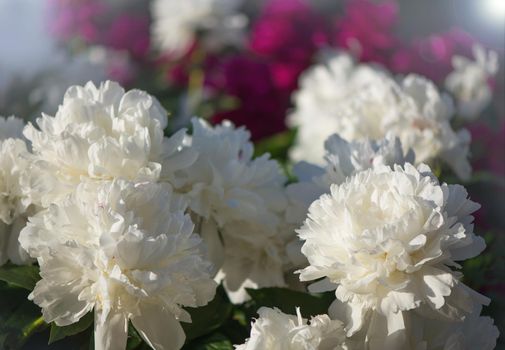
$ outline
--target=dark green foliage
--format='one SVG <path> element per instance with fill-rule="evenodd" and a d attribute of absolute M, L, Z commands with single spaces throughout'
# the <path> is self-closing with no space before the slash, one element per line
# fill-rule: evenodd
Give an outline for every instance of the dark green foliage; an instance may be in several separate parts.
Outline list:
<path fill-rule="evenodd" d="M 20 266 L 12 265 L 8 264 L 0 267 L 0 280 L 8 283 L 14 286 L 20 287 L 30 291 L 32 291 L 35 285 L 40 278 L 39 273 L 39 268 L 36 266 Z"/>
<path fill-rule="evenodd" d="M 91 312 L 81 318 L 78 322 L 68 326 L 60 327 L 55 324 L 51 324 L 50 335 L 49 339 L 48 344 L 51 344 L 67 337 L 75 335 L 80 333 L 90 328 L 93 324 L 93 313 Z"/>

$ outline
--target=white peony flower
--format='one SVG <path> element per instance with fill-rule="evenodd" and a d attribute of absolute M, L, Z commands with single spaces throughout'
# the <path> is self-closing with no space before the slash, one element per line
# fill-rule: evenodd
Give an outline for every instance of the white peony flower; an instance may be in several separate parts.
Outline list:
<path fill-rule="evenodd" d="M 221 230 L 223 241 L 222 253 L 223 257 L 222 265 L 216 280 L 222 281 L 231 301 L 237 304 L 242 303 L 250 298 L 245 288 L 254 289 L 269 287 L 285 287 L 286 283 L 284 274 L 290 263 L 285 252 L 286 241 L 290 238 L 280 229 L 269 229 L 258 223 L 243 221 L 239 221 L 224 226 Z"/>
<path fill-rule="evenodd" d="M 465 128 L 455 132 L 450 125 L 450 120 L 453 115 L 453 105 L 448 96 L 440 94 L 433 83 L 419 76 L 410 75 L 403 79 L 401 86 L 407 96 L 407 100 L 414 105 L 413 110 L 409 107 L 403 118 L 391 121 L 384 126 L 386 130 L 399 137 L 404 147 L 411 147 L 416 155 L 417 163 L 432 162 L 438 157 L 450 166 L 457 176 L 463 179 L 468 179 L 471 174 L 471 166 L 468 160 L 471 137 L 469 132 Z"/>
<path fill-rule="evenodd" d="M 464 321 L 456 322 L 444 322 L 439 320 L 413 319 L 412 327 L 415 327 L 417 332 L 413 332 L 412 336 L 421 338 L 417 343 L 427 349 L 442 350 L 470 350 L 474 349 L 491 350 L 495 348 L 499 332 L 493 321 L 490 317 L 481 316 L 481 305 L 477 304 L 469 315 L 465 317 Z"/>
<path fill-rule="evenodd" d="M 180 172 L 181 179 L 185 179 L 181 191 L 187 192 L 191 199 L 190 208 L 199 215 L 207 219 L 211 218 L 215 220 L 219 227 L 223 227 L 226 223 L 241 220 L 256 222 L 261 222 L 270 227 L 274 227 L 280 222 L 276 214 L 282 211 L 285 205 L 285 199 L 283 195 L 283 185 L 286 180 L 278 163 L 270 159 L 268 154 L 253 159 L 253 144 L 249 141 L 250 133 L 243 128 L 235 128 L 231 122 L 226 121 L 212 128 L 203 119 L 192 119 L 193 132 L 191 140 L 191 149 L 198 153 L 198 159 L 189 167 Z"/>
<path fill-rule="evenodd" d="M 204 31 L 204 44 L 210 49 L 218 49 L 227 44 L 241 44 L 243 40 L 243 30 L 247 23 L 246 17 L 238 12 L 243 0 L 155 0 L 151 6 L 151 13 L 153 18 L 152 33 L 155 42 L 160 49 L 176 55 L 181 55 L 187 52 L 194 41 L 198 31 Z"/>
<path fill-rule="evenodd" d="M 4 118 L 0 117 L 0 266 L 9 260 L 16 264 L 24 264 L 30 261 L 29 257 L 19 246 L 17 239 L 19 232 L 25 223 L 29 208 L 31 204 L 30 200 L 26 195 L 24 179 L 31 160 L 31 156 L 28 151 L 24 140 L 20 139 L 24 125 L 22 120 L 14 117 Z"/>
<path fill-rule="evenodd" d="M 182 198 L 173 194 L 169 185 L 149 183 L 132 183 L 120 180 L 112 182 L 103 182 L 95 193 L 95 186 L 84 183 L 79 186 L 74 194 L 32 217 L 19 238 L 22 245 L 39 262 L 41 278 L 29 298 L 41 307 L 45 320 L 63 326 L 75 323 L 83 316 L 94 309 L 95 317 L 95 346 L 97 350 L 112 349 L 124 349 L 127 341 L 127 326 L 129 319 L 144 340 L 154 349 L 180 349 L 184 343 L 185 336 L 179 322 L 191 322 L 190 316 L 182 307 L 197 307 L 207 304 L 214 296 L 216 285 L 210 276 L 210 264 L 202 258 L 201 240 L 193 231 L 194 226 L 185 211 L 186 205 Z"/>
<path fill-rule="evenodd" d="M 495 349 L 497 340 L 499 336 L 499 329 L 494 325 L 494 321 L 489 317 L 479 316 L 479 314 L 472 314 L 463 322 L 453 326 L 453 331 L 446 340 L 443 350 L 470 350 L 474 349 L 485 350 L 491 350 Z"/>
<path fill-rule="evenodd" d="M 415 156 L 411 149 L 405 154 L 398 138 L 388 135 L 383 139 L 376 141 L 371 140 L 347 142 L 337 134 L 333 134 L 324 142 L 325 154 L 325 163 L 324 167 L 303 162 L 294 165 L 294 172 L 299 182 L 288 185 L 286 189 L 289 203 L 286 213 L 286 221 L 300 225 L 305 218 L 310 204 L 323 194 L 329 192 L 331 184 L 342 184 L 350 176 L 362 171 L 384 165 L 390 166 L 408 163 L 414 163 Z"/>
<path fill-rule="evenodd" d="M 332 320 L 326 315 L 319 315 L 312 318 L 309 323 L 301 315 L 298 307 L 296 310 L 297 315 L 290 315 L 282 313 L 280 310 L 263 307 L 258 310 L 259 317 L 252 325 L 251 336 L 244 344 L 236 346 L 236 350 L 341 350 L 345 349 L 344 344 L 346 338 L 342 323 L 337 320 Z"/>
<path fill-rule="evenodd" d="M 450 320 L 433 317 L 413 310 L 409 311 L 401 311 L 388 316 L 375 312 L 370 312 L 361 330 L 356 333 L 351 337 L 347 338 L 346 345 L 353 350 L 363 349 L 380 350 L 384 349 L 398 350 L 411 349 L 420 350 L 424 349 L 437 350 L 468 350 L 479 349 L 494 350 L 499 333 L 491 318 L 480 316 L 481 305 L 479 301 L 480 297 L 475 294 L 475 305 L 468 305 L 470 313 L 465 316 L 463 320 Z M 336 314 L 345 317 L 347 312 L 353 312 L 344 304 L 340 304 Z"/>
<path fill-rule="evenodd" d="M 456 98 L 459 115 L 467 119 L 476 119 L 479 115 L 487 106 L 490 102 L 492 98 L 492 92 L 489 85 L 489 79 L 495 76 L 498 71 L 498 54 L 493 51 L 486 52 L 482 46 L 477 44 L 473 46 L 474 61 L 467 58 L 457 55 L 453 57 L 453 66 L 454 70 L 447 76 L 445 83 L 446 87 Z"/>
<path fill-rule="evenodd" d="M 97 87 L 91 82 L 83 86 L 72 86 L 66 92 L 63 103 L 54 117 L 44 115 L 36 120 L 40 130 L 29 124 L 25 130 L 25 136 L 31 141 L 36 160 L 33 167 L 32 196 L 45 207 L 67 195 L 84 179 L 100 181 L 121 178 L 137 181 L 157 181 L 160 175 L 168 181 L 172 178 L 172 173 L 194 161 L 195 155 L 191 152 L 183 149 L 184 129 L 177 133 L 169 139 L 163 137 L 163 130 L 167 124 L 166 112 L 155 98 L 142 91 L 134 90 L 126 92 L 116 83 L 108 81 Z"/>
<path fill-rule="evenodd" d="M 325 158 L 326 162 L 325 175 L 317 182 L 325 184 L 328 189 L 331 184 L 341 184 L 349 177 L 357 173 L 365 170 L 383 165 L 391 166 L 396 164 L 402 165 L 408 162 L 414 163 L 415 155 L 411 149 L 405 152 L 403 151 L 401 143 L 399 139 L 389 134 L 383 139 L 375 141 L 366 140 L 349 142 L 337 135 L 330 136 L 325 142 L 325 147 L 326 153 Z"/>
<path fill-rule="evenodd" d="M 378 84 L 384 73 L 374 66 L 362 65 L 355 66 L 353 58 L 349 55 L 341 53 L 325 59 L 326 64 L 317 65 L 302 74 L 299 82 L 300 88 L 293 96 L 295 107 L 294 113 L 288 116 L 287 122 L 289 126 L 298 128 L 296 143 L 290 152 L 291 158 L 295 161 L 307 161 L 318 164 L 322 163 L 324 153 L 323 144 L 313 140 L 324 140 L 334 133 L 340 133 L 337 116 L 339 105 L 350 96 L 358 92 L 368 84 Z"/>
<path fill-rule="evenodd" d="M 364 342 L 370 349 L 411 349 L 450 350 L 471 350 L 476 349 L 491 350 L 495 348 L 499 333 L 491 318 L 480 316 L 482 306 L 476 302 L 471 312 L 462 320 L 445 320 L 433 318 L 429 318 L 414 312 L 398 312 L 397 322 L 406 325 L 406 329 L 398 329 L 394 335 L 387 334 L 387 320 L 381 315 L 375 314 L 371 317 L 370 324 L 375 323 L 369 331 L 366 335 L 361 332 L 348 339 L 348 344 L 353 344 L 352 349 L 358 349 L 363 348 Z M 373 326 L 375 332 L 370 335 L 370 330 Z"/>
<path fill-rule="evenodd" d="M 243 288 L 238 286 L 250 279 L 260 287 L 283 285 L 278 275 L 280 257 L 284 244 L 278 229 L 282 221 L 281 215 L 285 208 L 284 185 L 285 179 L 278 163 L 270 159 L 268 153 L 253 160 L 253 146 L 249 139 L 251 134 L 243 128 L 236 128 L 228 121 L 212 128 L 202 119 L 192 119 L 193 131 L 189 146 L 198 156 L 197 160 L 190 166 L 178 173 L 178 180 L 182 185 L 176 189 L 190 198 L 190 208 L 201 233 L 209 248 L 209 254 L 216 267 L 226 266 L 224 270 L 225 285 L 243 294 Z M 251 258 L 258 258 L 253 263 Z"/>
<path fill-rule="evenodd" d="M 302 161 L 294 166 L 294 172 L 299 182 L 288 185 L 286 189 L 288 204 L 285 215 L 285 219 L 292 232 L 302 224 L 306 217 L 309 206 L 324 193 L 329 193 L 332 184 L 340 185 L 350 176 L 367 169 L 385 165 L 390 166 L 414 162 L 415 156 L 411 150 L 405 155 L 399 139 L 389 135 L 378 141 L 358 141 L 348 142 L 335 133 L 325 141 L 325 168 Z M 301 267 L 307 264 L 305 257 L 301 253 L 301 241 L 295 236 L 288 245 L 287 252 L 294 266 Z"/>
<path fill-rule="evenodd" d="M 21 139 L 8 139 L 0 142 L 0 220 L 6 224 L 10 224 L 14 221 L 21 215 L 25 213 L 30 203 L 24 192 L 22 178 L 29 165 L 30 159 L 30 155 L 27 150 L 26 145 Z"/>
<path fill-rule="evenodd" d="M 417 75 L 410 75 L 397 82 L 384 70 L 368 65 L 355 65 L 349 55 L 341 54 L 329 60 L 327 64 L 315 66 L 303 75 L 300 82 L 301 88 L 294 96 L 295 111 L 289 118 L 289 125 L 298 128 L 296 146 L 292 149 L 291 158 L 295 161 L 304 160 L 320 164 L 324 153 L 323 145 L 313 141 L 325 139 L 333 133 L 337 133 L 347 140 L 380 139 L 390 133 L 400 139 L 405 151 L 411 149 L 415 152 L 417 162 L 432 162 L 439 158 L 447 162 L 460 177 L 469 178 L 471 169 L 467 159 L 470 137 L 466 129 L 457 133 L 451 128 L 450 121 L 453 115 L 453 106 L 448 96 L 441 95 L 433 83 Z"/>
<path fill-rule="evenodd" d="M 397 339 L 390 335 L 405 329 L 404 312 L 411 310 L 431 318 L 462 320 L 471 310 L 474 302 L 486 303 L 487 299 L 474 292 L 459 281 L 460 274 L 453 270 L 460 266 L 455 262 L 477 256 L 486 247 L 483 239 L 474 235 L 471 214 L 480 206 L 466 198 L 467 194 L 463 186 L 440 184 L 425 165 L 417 169 L 408 163 L 404 167 L 378 167 L 358 173 L 340 185 L 332 185 L 330 194 L 325 194 L 310 206 L 307 220 L 298 232 L 304 242 L 302 252 L 311 264 L 300 272 L 300 279 L 304 282 L 324 278 L 308 288 L 316 293 L 335 289 L 337 299 L 330 309 L 330 316 L 347 320 L 347 331 L 350 336 L 362 329 L 373 340 L 372 334 L 380 334 L 392 341 Z"/>

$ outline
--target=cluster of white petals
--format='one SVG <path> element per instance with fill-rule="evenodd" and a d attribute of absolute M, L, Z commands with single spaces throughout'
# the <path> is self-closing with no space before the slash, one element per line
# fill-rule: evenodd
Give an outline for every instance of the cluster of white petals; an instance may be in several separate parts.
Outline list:
<path fill-rule="evenodd" d="M 31 196 L 36 203 L 46 208 L 52 203 L 60 200 L 73 191 L 78 184 L 86 180 L 98 182 L 118 178 L 122 178 L 134 181 L 157 181 L 160 176 L 170 179 L 172 172 L 191 163 L 195 156 L 181 148 L 185 133 L 184 129 L 170 138 L 163 137 L 163 130 L 167 124 L 166 112 L 155 98 L 140 90 L 126 91 L 116 83 L 108 81 L 97 87 L 91 82 L 82 87 L 76 86 L 70 87 L 65 94 L 63 102 L 54 117 L 45 114 L 37 119 L 38 129 L 30 124 L 26 127 L 24 134 L 31 143 L 36 160 L 33 165 L 32 172 Z"/>
<path fill-rule="evenodd" d="M 492 50 L 488 52 L 481 46 L 477 44 L 473 47 L 474 60 L 457 55 L 453 57 L 453 70 L 446 79 L 445 84 L 446 88 L 455 96 L 457 103 L 458 114 L 464 118 L 469 119 L 475 119 L 485 109 L 492 99 L 492 92 L 489 85 L 490 81 L 498 72 L 498 54 Z"/>
<path fill-rule="evenodd" d="M 210 275 L 211 265 L 204 260 L 200 237 L 192 231 L 194 226 L 188 214 L 185 214 L 186 204 L 184 199 L 172 193 L 170 185 L 151 183 L 133 183 L 121 180 L 102 182 L 97 191 L 89 188 L 89 184 L 82 183 L 71 196 L 32 217 L 20 236 L 20 242 L 33 258 L 37 258 L 41 271 L 41 278 L 29 298 L 43 309 L 44 320 L 63 326 L 74 323 L 94 309 L 95 319 L 95 349 L 124 349 L 126 345 L 129 319 L 147 344 L 156 349 L 180 349 L 184 343 L 185 336 L 179 322 L 191 322 L 190 316 L 181 306 L 195 307 L 204 305 L 214 297 L 216 286 Z"/>
<path fill-rule="evenodd" d="M 457 262 L 476 256 L 486 247 L 483 239 L 474 235 L 471 214 L 480 206 L 467 198 L 467 194 L 463 186 L 441 184 L 424 164 L 417 169 L 409 164 L 391 167 L 381 166 L 363 171 L 346 180 L 342 185 L 331 185 L 331 194 L 325 194 L 311 205 L 307 219 L 298 233 L 303 242 L 302 252 L 311 264 L 300 272 L 300 279 L 305 282 L 324 278 L 308 287 L 315 292 L 335 290 L 337 299 L 330 309 L 330 316 L 346 320 L 348 336 L 359 332 L 359 338 L 364 339 L 369 348 L 402 348 L 408 338 L 404 333 L 411 331 L 407 320 L 413 312 L 428 318 L 459 322 L 472 312 L 476 304 L 486 304 L 487 300 L 460 282 L 460 274 L 453 269 L 460 267 Z"/>
<path fill-rule="evenodd" d="M 0 118 L 0 264 L 38 262 L 41 278 L 28 298 L 40 307 L 45 321 L 60 326 L 72 325 L 93 312 L 96 350 L 123 350 L 127 345 L 129 323 L 152 349 L 181 349 L 187 339 L 180 322 L 192 322 L 188 308 L 202 307 L 214 299 L 217 283 L 222 283 L 232 303 L 241 303 L 249 299 L 247 288 L 282 287 L 304 288 L 307 281 L 311 292 L 334 292 L 336 297 L 326 314 L 303 320 L 299 308 L 293 316 L 276 309 L 260 308 L 248 340 L 236 350 L 433 349 L 437 350 L 494 349 L 499 332 L 491 319 L 480 314 L 489 300 L 462 283 L 459 262 L 476 256 L 485 249 L 484 240 L 473 233 L 473 215 L 480 206 L 470 200 L 463 186 L 441 183 L 424 163 L 445 160 L 462 179 L 472 172 L 467 160 L 469 136 L 466 130 L 456 133 L 449 124 L 454 112 L 450 99 L 440 93 L 432 83 L 414 74 L 398 80 L 376 66 L 356 64 L 350 56 L 341 54 L 307 72 L 295 97 L 296 109 L 289 123 L 299 129 L 292 155 L 297 182 L 289 184 L 280 165 L 267 154 L 255 157 L 249 131 L 227 121 L 215 126 L 194 117 L 190 134 L 185 128 L 166 138 L 167 113 L 154 97 L 140 90 L 126 91 L 115 82 L 69 87 L 54 117 L 44 114 L 32 125 L 15 118 Z M 152 5 L 155 31 L 163 48 L 177 54 L 187 49 L 197 32 L 224 25 L 236 15 L 242 0 L 155 0 Z M 483 101 L 483 82 L 495 71 L 493 57 L 476 48 L 476 63 L 455 57 L 455 72 L 447 79 L 454 95 L 462 94 Z M 286 275 L 300 268 L 296 286 Z"/>
<path fill-rule="evenodd" d="M 11 192 L 18 188 L 24 197 L 10 193 L 7 198 L 10 202 L 0 208 L 3 216 L 27 210 L 20 205 L 36 204 L 38 213 L 34 212 L 19 238 L 22 248 L 40 264 L 42 279 L 30 296 L 43 310 L 45 321 L 65 325 L 74 323 L 91 310 L 95 311 L 95 342 L 98 349 L 123 348 L 129 319 L 152 348 L 180 348 L 184 342 L 184 334 L 178 320 L 190 322 L 189 315 L 181 306 L 198 307 L 213 299 L 217 280 L 223 282 L 234 302 L 241 302 L 248 298 L 245 288 L 285 285 L 284 274 L 288 260 L 285 254 L 286 237 L 281 229 L 286 202 L 284 191 L 285 177 L 278 163 L 265 155 L 255 158 L 249 132 L 228 122 L 212 127 L 202 120 L 194 119 L 191 137 L 183 129 L 168 138 L 162 133 L 167 125 L 167 114 L 155 98 L 142 91 L 134 90 L 126 92 L 116 83 L 106 82 L 97 87 L 91 82 L 83 86 L 74 86 L 68 89 L 55 116 L 44 115 L 37 120 L 38 127 L 30 124 L 24 128 L 24 134 L 31 143 L 31 153 L 24 147 L 12 157 L 28 160 L 23 164 L 26 176 L 20 176 L 18 169 L 8 164 L 4 168 L 17 172 L 11 179 L 24 182 L 22 188 L 4 182 Z M 26 223 L 26 219 L 17 227 L 16 236 Z M 197 225 L 199 236 L 193 233 L 193 221 Z M 169 325 L 169 332 L 158 328 Z"/>
<path fill-rule="evenodd" d="M 356 65 L 348 54 L 338 54 L 330 59 L 324 64 L 313 67 L 302 76 L 300 83 L 301 89 L 294 94 L 295 111 L 289 118 L 290 125 L 298 129 L 297 139 L 291 153 L 291 158 L 296 161 L 306 160 L 315 163 L 322 163 L 324 153 L 323 144 L 313 141 L 324 139 L 336 132 L 348 141 L 368 139 L 378 140 L 390 133 L 399 138 L 405 151 L 411 149 L 415 152 L 417 163 L 430 162 L 440 159 L 448 163 L 460 178 L 470 177 L 471 169 L 467 159 L 470 139 L 470 135 L 465 129 L 457 132 L 452 129 L 450 121 L 453 116 L 453 104 L 449 97 L 441 94 L 433 83 L 417 75 L 409 75 L 397 81 L 385 71 L 377 67 L 363 64 Z"/>
<path fill-rule="evenodd" d="M 16 264 L 24 264 L 30 261 L 29 257 L 20 247 L 18 241 L 19 232 L 26 222 L 26 218 L 31 204 L 30 200 L 26 195 L 24 184 L 25 175 L 30 162 L 30 156 L 25 142 L 22 138 L 22 131 L 24 127 L 24 123 L 21 119 L 13 117 L 6 118 L 0 117 L 0 265 L 5 264 L 9 260 Z"/>
<path fill-rule="evenodd" d="M 218 278 L 224 278 L 224 283 L 229 292 L 239 292 L 233 299 L 238 302 L 245 298 L 244 287 L 254 287 L 279 286 L 284 284 L 282 272 L 284 262 L 283 253 L 285 244 L 279 231 L 286 202 L 284 194 L 284 184 L 286 180 L 278 163 L 270 159 L 268 154 L 253 158 L 254 147 L 250 141 L 250 133 L 243 128 L 236 128 L 228 121 L 211 128 L 204 120 L 192 119 L 192 136 L 187 141 L 189 148 L 199 156 L 193 164 L 177 173 L 178 191 L 188 196 L 190 200 L 189 206 L 195 216 L 194 220 L 209 248 L 209 254 L 216 268 L 222 267 Z"/>
<path fill-rule="evenodd" d="M 151 14 L 153 18 L 153 22 L 151 30 L 153 38 L 159 49 L 174 55 L 180 55 L 186 53 L 194 41 L 198 31 L 203 31 L 205 45 L 209 50 L 218 49 L 226 45 L 240 45 L 243 40 L 243 30 L 246 26 L 247 18 L 239 12 L 244 0 L 154 0 L 151 6 Z"/>
<path fill-rule="evenodd" d="M 428 320 L 412 315 L 411 320 L 411 325 L 414 330 L 410 335 L 411 339 L 412 348 L 418 349 L 451 350 L 469 350 L 474 349 L 491 350 L 495 348 L 499 332 L 492 319 L 486 316 L 480 316 L 481 306 L 477 304 L 474 309 L 463 321 L 457 322 L 450 322 L 438 320 Z"/>
<path fill-rule="evenodd" d="M 348 142 L 335 133 L 324 142 L 325 154 L 324 158 L 325 166 L 302 162 L 295 164 L 294 173 L 299 182 L 288 185 L 286 191 L 289 203 L 286 213 L 286 219 L 288 223 L 301 224 L 305 218 L 310 204 L 323 194 L 329 192 L 331 184 L 342 184 L 350 176 L 362 171 L 384 165 L 388 166 L 401 165 L 408 163 L 414 163 L 415 155 L 411 150 L 405 153 L 398 138 L 388 135 L 383 139 L 377 141 L 373 140 L 355 141 Z"/>
<path fill-rule="evenodd" d="M 2 206 L 0 210 L 24 210 L 27 204 L 35 208 L 28 220 L 13 226 L 11 237 L 18 233 L 20 246 L 40 265 L 41 277 L 30 297 L 42 309 L 45 321 L 65 326 L 76 322 L 93 309 L 95 316 L 95 348 L 105 350 L 126 348 L 128 321 L 132 323 L 148 345 L 155 349 L 180 349 L 185 341 L 185 334 L 179 322 L 191 322 L 190 314 L 182 308 L 206 305 L 214 297 L 216 285 L 212 265 L 206 258 L 206 249 L 199 235 L 193 232 L 194 225 L 187 209 L 189 198 L 173 192 L 172 185 L 177 184 L 178 172 L 192 164 L 197 158 L 196 153 L 185 145 L 187 134 L 183 129 L 169 138 L 164 136 L 168 115 L 155 98 L 142 91 L 132 90 L 127 92 L 116 83 L 108 81 L 97 87 L 92 83 L 68 88 L 55 116 L 44 115 L 37 120 L 38 128 L 30 124 L 24 128 L 24 134 L 31 143 L 30 153 L 18 139 L 19 152 L 13 158 L 26 159 L 22 174 L 16 174 L 21 186 L 22 201 L 13 202 L 16 206 Z M 12 172 L 20 170 L 9 164 L 5 167 Z"/>
<path fill-rule="evenodd" d="M 259 318 L 253 323 L 250 338 L 242 345 L 236 346 L 236 350 L 341 350 L 346 349 L 345 344 L 346 337 L 342 322 L 336 320 L 332 320 L 326 315 L 319 315 L 311 318 L 310 323 L 301 316 L 299 308 L 296 309 L 297 315 L 284 314 L 280 310 L 263 307 L 258 310 Z"/>
<path fill-rule="evenodd" d="M 329 192 L 332 184 L 338 185 L 344 183 L 347 178 L 367 169 L 382 166 L 404 165 L 406 163 L 414 163 L 415 156 L 411 150 L 405 154 L 398 138 L 389 135 L 378 141 L 369 140 L 348 142 L 335 133 L 324 142 L 325 154 L 325 167 L 305 162 L 296 163 L 293 171 L 299 181 L 287 186 L 286 191 L 288 205 L 285 214 L 285 221 L 291 231 L 301 226 L 307 215 L 309 206 L 323 194 Z M 300 250 L 301 244 L 298 238 L 294 238 L 287 247 L 287 253 L 293 264 L 300 267 L 307 263 Z"/>
<path fill-rule="evenodd" d="M 212 217 L 220 227 L 234 221 L 249 221 L 256 222 L 261 221 L 266 225 L 274 227 L 278 224 L 279 218 L 274 213 L 283 211 L 285 202 L 283 195 L 283 187 L 285 178 L 279 165 L 266 154 L 253 159 L 254 146 L 250 141 L 250 133 L 243 127 L 237 128 L 230 122 L 226 121 L 219 125 L 212 127 L 203 120 L 194 118 L 192 122 L 192 137 L 189 141 L 191 150 L 198 154 L 196 161 L 190 166 L 180 171 L 178 175 L 184 182 L 180 188 L 187 193 L 191 199 L 190 207 L 197 214 L 207 219 Z"/>
<path fill-rule="evenodd" d="M 285 273 L 292 265 L 286 254 L 286 245 L 293 236 L 287 232 L 283 231 L 281 227 L 270 229 L 259 223 L 238 221 L 221 229 L 223 262 L 215 280 L 222 281 L 231 301 L 235 303 L 241 303 L 249 299 L 246 288 L 255 289 L 269 287 L 287 287 Z"/>

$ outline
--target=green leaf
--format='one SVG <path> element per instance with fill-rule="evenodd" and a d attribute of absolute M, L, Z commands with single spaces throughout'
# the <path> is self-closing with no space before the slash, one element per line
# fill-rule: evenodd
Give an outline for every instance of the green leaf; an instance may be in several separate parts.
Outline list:
<path fill-rule="evenodd" d="M 0 280 L 4 281 L 8 283 L 31 291 L 34 289 L 35 285 L 40 278 L 39 272 L 39 268 L 36 266 L 25 266 L 5 265 L 0 268 Z"/>
<path fill-rule="evenodd" d="M 313 316 L 327 313 L 330 305 L 335 298 L 334 293 L 312 294 L 281 288 L 264 288 L 255 290 L 251 289 L 247 289 L 248 294 L 251 296 L 255 311 L 262 306 L 269 307 L 275 307 L 288 314 L 296 314 L 296 307 L 300 307 L 301 314 L 306 318 Z"/>
<path fill-rule="evenodd" d="M 287 159 L 288 151 L 294 141 L 296 133 L 294 130 L 289 130 L 284 132 L 283 132 L 264 139 L 258 141 L 255 145 L 255 156 L 259 156 L 265 153 L 270 153 L 271 157 L 275 159 L 282 160 Z"/>
<path fill-rule="evenodd" d="M 7 320 L 11 315 L 22 303 L 26 301 L 29 292 L 22 288 L 16 286 L 10 285 L 4 282 L 0 281 L 0 329 Z"/>
<path fill-rule="evenodd" d="M 187 310 L 190 314 L 192 319 L 192 323 L 182 323 L 187 339 L 190 340 L 206 335 L 218 329 L 228 318 L 231 314 L 233 307 L 231 303 L 230 303 L 222 286 L 217 289 L 215 298 L 207 305 L 199 308 L 188 308 Z"/>
<path fill-rule="evenodd" d="M 60 327 L 53 323 L 51 325 L 50 335 L 49 339 L 48 344 L 51 344 L 67 337 L 78 334 L 88 329 L 93 324 L 94 316 L 92 311 L 84 316 L 77 322 L 73 324 L 64 327 Z"/>
<path fill-rule="evenodd" d="M 230 340 L 220 333 L 215 333 L 209 336 L 201 338 L 195 341 L 184 346 L 182 350 L 234 350 L 233 346 Z"/>
<path fill-rule="evenodd" d="M 234 344 L 243 344 L 246 339 L 250 337 L 250 317 L 257 311 L 248 310 L 244 310 L 244 304 L 239 306 L 234 306 L 232 315 L 221 327 L 219 330 L 221 332 Z"/>
<path fill-rule="evenodd" d="M 131 323 L 129 323 L 128 328 L 128 338 L 126 350 L 133 350 L 138 348 L 143 342 L 142 338 L 140 336 L 136 330 Z"/>

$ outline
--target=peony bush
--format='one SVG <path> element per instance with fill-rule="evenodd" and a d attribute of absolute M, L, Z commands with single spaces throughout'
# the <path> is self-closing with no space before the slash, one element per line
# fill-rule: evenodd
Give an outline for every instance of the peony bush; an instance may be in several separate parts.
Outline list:
<path fill-rule="evenodd" d="M 36 84 L 37 114 L 0 117 L 0 349 L 193 350 L 491 350 L 502 346 L 499 328 L 503 326 L 503 216 L 497 213 L 505 186 L 501 174 L 500 132 L 487 125 L 499 112 L 501 55 L 455 29 L 443 34 L 407 42 L 395 34 L 400 9 L 395 1 L 350 0 L 340 4 L 324 0 L 185 0 L 119 1 L 107 0 L 49 1 L 51 31 L 61 46 L 75 57 L 101 51 L 101 62 L 113 67 L 121 56 L 119 71 L 74 80 L 64 71 Z"/>
<path fill-rule="evenodd" d="M 191 132 L 183 129 L 170 136 L 164 135 L 168 115 L 156 98 L 141 90 L 126 91 L 116 83 L 108 81 L 96 87 L 93 83 L 69 88 L 55 116 L 44 115 L 25 127 L 21 136 L 19 118 L 2 119 L 11 135 L 2 142 L 2 162 L 9 171 L 2 172 L 3 269 L 0 278 L 16 286 L 31 273 L 28 299 L 41 308 L 42 316 L 36 328 L 51 326 L 51 337 L 63 337 L 93 322 L 94 349 L 130 349 L 133 337 L 154 349 L 180 349 L 194 334 L 180 325 L 193 322 L 193 314 L 212 307 L 218 293 L 226 310 L 212 310 L 225 328 L 230 321 L 246 329 L 247 323 L 237 321 L 258 304 L 254 290 L 266 291 L 266 301 L 273 302 L 268 293 L 294 293 L 296 316 L 263 306 L 243 344 L 234 344 L 240 349 L 357 349 L 452 348 L 467 342 L 466 328 L 480 328 L 480 332 L 467 340 L 493 347 L 498 333 L 490 318 L 479 315 L 490 300 L 462 283 L 459 262 L 479 255 L 485 248 L 485 241 L 473 232 L 473 214 L 480 206 L 470 200 L 464 186 L 441 183 L 426 164 L 416 163 L 413 149 L 405 152 L 400 139 L 391 134 L 379 141 L 347 141 L 335 133 L 326 140 L 326 167 L 300 162 L 297 182 L 289 184 L 279 164 L 267 154 L 255 157 L 249 131 L 228 121 L 213 127 L 200 118 L 193 118 Z M 324 304 L 322 313 L 305 320 L 299 308 L 312 303 Z M 200 319 L 203 334 L 211 334 L 216 325 Z M 305 288 L 319 296 L 304 295 Z M 218 282 L 225 288 L 216 293 Z"/>

